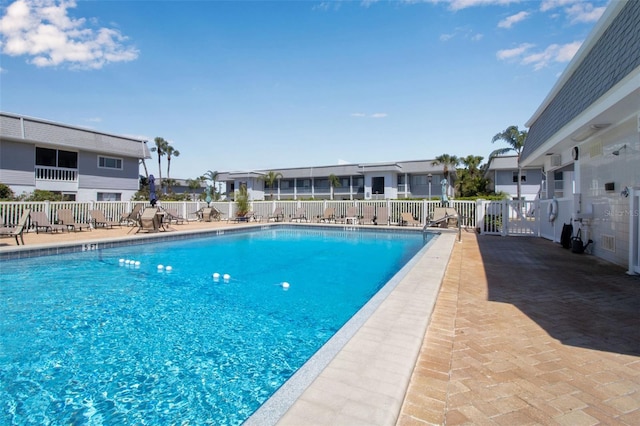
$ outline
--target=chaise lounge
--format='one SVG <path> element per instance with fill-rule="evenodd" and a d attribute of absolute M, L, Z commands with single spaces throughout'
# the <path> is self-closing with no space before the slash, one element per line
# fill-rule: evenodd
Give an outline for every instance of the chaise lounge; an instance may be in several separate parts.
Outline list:
<path fill-rule="evenodd" d="M 6 226 L 0 227 L 0 236 L 14 236 L 17 245 L 20 245 L 20 240 L 24 246 L 23 233 L 26 227 L 27 222 L 30 216 L 31 210 L 29 209 L 25 209 L 22 214 L 19 220 L 17 225 L 14 227 L 8 227 Z"/>

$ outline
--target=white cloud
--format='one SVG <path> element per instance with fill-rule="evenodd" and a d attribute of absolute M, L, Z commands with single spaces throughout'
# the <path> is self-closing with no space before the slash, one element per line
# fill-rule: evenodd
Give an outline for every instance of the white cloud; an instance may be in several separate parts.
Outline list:
<path fill-rule="evenodd" d="M 557 8 L 564 7 L 571 4 L 576 2 L 576 0 L 543 0 L 541 4 L 540 9 L 543 13 L 544 12 Z"/>
<path fill-rule="evenodd" d="M 595 7 L 590 3 L 576 3 L 566 8 L 565 11 L 569 18 L 571 23 L 585 23 L 594 22 L 598 20 L 602 15 L 607 7 Z"/>
<path fill-rule="evenodd" d="M 139 51 L 133 47 L 124 45 L 127 39 L 117 30 L 109 28 L 92 28 L 87 25 L 87 20 L 83 18 L 76 19 L 68 16 L 68 10 L 77 7 L 74 0 L 56 2 L 52 0 L 18 0 L 7 7 L 5 15 L 0 19 L 0 46 L 2 53 L 12 56 L 27 56 L 30 63 L 40 67 L 67 65 L 71 68 L 98 69 L 111 62 L 131 61 L 138 57 Z"/>
<path fill-rule="evenodd" d="M 454 38 L 469 39 L 473 41 L 478 41 L 482 39 L 483 35 L 479 33 L 474 33 L 470 28 L 462 27 L 456 27 L 452 33 L 445 33 L 440 35 L 439 38 L 440 41 L 446 42 Z"/>
<path fill-rule="evenodd" d="M 506 49 L 498 51 L 496 55 L 498 59 L 502 60 L 506 60 L 517 57 L 522 56 L 526 51 L 535 46 L 535 45 L 528 43 L 523 43 L 517 47 L 510 49 Z"/>
<path fill-rule="evenodd" d="M 449 7 L 450 9 L 455 11 L 478 6 L 483 6 L 498 5 L 503 6 L 508 5 L 514 3 L 518 3 L 522 0 L 451 0 Z"/>
<path fill-rule="evenodd" d="M 516 14 L 510 16 L 499 22 L 498 25 L 499 28 L 504 28 L 508 29 L 510 28 L 515 24 L 524 20 L 530 16 L 530 12 L 523 11 Z"/>
<path fill-rule="evenodd" d="M 542 51 L 533 53 L 527 53 L 535 46 L 531 44 L 523 44 L 513 49 L 502 50 L 497 53 L 498 60 L 517 60 L 523 65 L 533 65 L 535 70 L 539 70 L 553 63 L 565 63 L 570 61 L 581 46 L 582 42 L 574 42 L 562 45 L 552 44 Z"/>
<path fill-rule="evenodd" d="M 373 119 L 381 118 L 385 118 L 389 115 L 386 113 L 374 113 L 370 114 L 362 113 L 353 113 L 349 114 L 353 117 L 364 118 L 375 118 Z"/>

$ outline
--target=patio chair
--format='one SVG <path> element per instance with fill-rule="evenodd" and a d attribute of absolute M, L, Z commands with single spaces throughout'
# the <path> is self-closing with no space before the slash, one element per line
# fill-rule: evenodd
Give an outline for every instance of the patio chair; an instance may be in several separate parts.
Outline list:
<path fill-rule="evenodd" d="M 301 207 L 297 209 L 295 213 L 291 216 L 290 221 L 292 221 L 296 220 L 300 222 L 305 221 L 307 221 L 306 213 L 306 209 Z"/>
<path fill-rule="evenodd" d="M 376 225 L 380 225 L 387 226 L 389 223 L 389 218 L 388 211 L 387 207 L 379 207 L 377 210 L 377 214 L 375 218 L 375 223 Z"/>
<path fill-rule="evenodd" d="M 39 211 L 32 211 L 30 214 L 31 225 L 35 228 L 37 235 L 42 228 L 46 232 L 60 231 L 69 230 L 66 226 L 62 224 L 52 224 L 46 216 L 45 212 Z"/>
<path fill-rule="evenodd" d="M 375 211 L 375 207 L 370 205 L 367 205 L 363 206 L 363 211 L 362 218 L 360 222 L 362 224 L 375 224 L 375 218 L 376 220 Z"/>
<path fill-rule="evenodd" d="M 165 219 L 167 223 L 172 224 L 172 223 L 177 224 L 184 224 L 184 223 L 186 219 L 185 219 L 175 212 L 169 210 L 163 207 L 160 207 L 160 208 L 164 214 L 164 219 Z"/>
<path fill-rule="evenodd" d="M 101 226 L 105 228 L 111 228 L 114 226 L 121 226 L 121 222 L 106 219 L 103 212 L 100 210 L 94 209 L 89 212 L 90 216 L 95 228 Z"/>
<path fill-rule="evenodd" d="M 254 211 L 250 211 L 242 215 L 236 215 L 233 219 L 233 221 L 237 223 L 242 222 L 251 222 L 249 221 L 261 222 L 262 218 L 262 216 L 258 215 L 256 215 Z"/>
<path fill-rule="evenodd" d="M 405 213 L 401 213 L 401 219 L 399 225 L 402 226 L 422 226 L 421 222 L 415 219 L 414 218 L 411 213 L 407 212 L 403 212 Z"/>
<path fill-rule="evenodd" d="M 69 229 L 71 229 L 75 231 L 80 230 L 80 232 L 84 228 L 91 230 L 90 225 L 88 224 L 77 222 L 74 217 L 73 213 L 71 209 L 57 209 L 57 218 L 60 223 L 64 225 Z"/>
<path fill-rule="evenodd" d="M 330 223 L 335 221 L 335 208 L 331 207 L 327 207 L 324 212 L 323 215 L 318 218 L 318 222 Z"/>
<path fill-rule="evenodd" d="M 435 208 L 433 213 L 428 223 L 428 227 L 439 227 L 446 228 L 450 226 L 456 226 L 459 219 L 459 216 L 456 210 L 452 208 L 447 208 L 442 207 L 438 208 Z"/>
<path fill-rule="evenodd" d="M 354 224 L 358 223 L 357 207 L 355 206 L 351 206 L 347 208 L 347 210 L 345 216 L 336 221 L 336 222 L 348 224 Z"/>
<path fill-rule="evenodd" d="M 202 209 L 201 216 L 202 220 L 206 222 L 210 222 L 212 221 L 213 213 L 214 208 L 212 208 L 207 207 Z"/>
<path fill-rule="evenodd" d="M 138 225 L 139 217 L 140 217 L 140 213 L 143 207 L 143 203 L 135 204 L 131 212 L 127 213 L 123 213 L 120 220 L 121 223 L 125 223 L 129 225 Z"/>
<path fill-rule="evenodd" d="M 14 236 L 17 245 L 20 245 L 20 240 L 24 246 L 23 233 L 26 227 L 27 222 L 30 216 L 31 210 L 29 209 L 25 209 L 22 214 L 18 222 L 18 224 L 14 227 L 0 227 L 0 236 Z"/>
<path fill-rule="evenodd" d="M 279 207 L 275 208 L 272 214 L 268 216 L 268 221 L 280 222 L 284 220 L 284 216 L 283 209 L 284 208 Z"/>
<path fill-rule="evenodd" d="M 159 232 L 161 228 L 162 224 L 161 217 L 157 214 L 159 213 L 158 208 L 152 207 L 146 207 L 140 216 L 139 222 L 138 229 L 136 233 L 144 231 L 147 232 Z"/>

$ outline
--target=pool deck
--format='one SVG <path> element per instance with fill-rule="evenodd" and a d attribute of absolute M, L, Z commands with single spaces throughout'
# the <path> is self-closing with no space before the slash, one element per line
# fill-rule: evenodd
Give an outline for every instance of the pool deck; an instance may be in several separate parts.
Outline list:
<path fill-rule="evenodd" d="M 350 425 L 381 425 L 482 424 L 493 425 L 536 424 L 585 425 L 603 424 L 640 425 L 640 277 L 626 275 L 624 269 L 585 254 L 577 255 L 541 238 L 480 236 L 472 232 L 462 232 L 462 242 L 456 242 L 455 234 L 444 233 L 402 278 L 340 350 L 290 407 L 277 407 L 284 413 L 277 424 Z M 25 234 L 26 248 L 130 237 L 134 231 L 127 227 L 59 234 Z M 180 232 L 246 226 L 221 222 L 196 222 L 172 227 Z M 1 238 L 0 251 L 16 250 L 14 239 Z"/>

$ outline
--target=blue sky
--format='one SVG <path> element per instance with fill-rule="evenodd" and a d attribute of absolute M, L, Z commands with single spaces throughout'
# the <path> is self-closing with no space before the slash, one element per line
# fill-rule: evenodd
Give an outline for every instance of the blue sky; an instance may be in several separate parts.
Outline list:
<path fill-rule="evenodd" d="M 194 178 L 209 170 L 225 171 L 429 159 L 441 154 L 485 156 L 503 145 L 490 143 L 493 135 L 514 124 L 524 130 L 524 123 L 531 117 L 604 11 L 607 1 L 544 0 L 538 1 L 495 0 L 331 1 L 98 1 L 2 0 L 0 27 L 0 106 L 1 110 L 148 140 L 151 147 L 156 136 L 166 138 L 181 154 L 171 161 L 171 178 Z M 148 161 L 149 171 L 157 175 L 157 156 Z M 163 174 L 166 178 L 166 162 L 163 157 Z"/>

